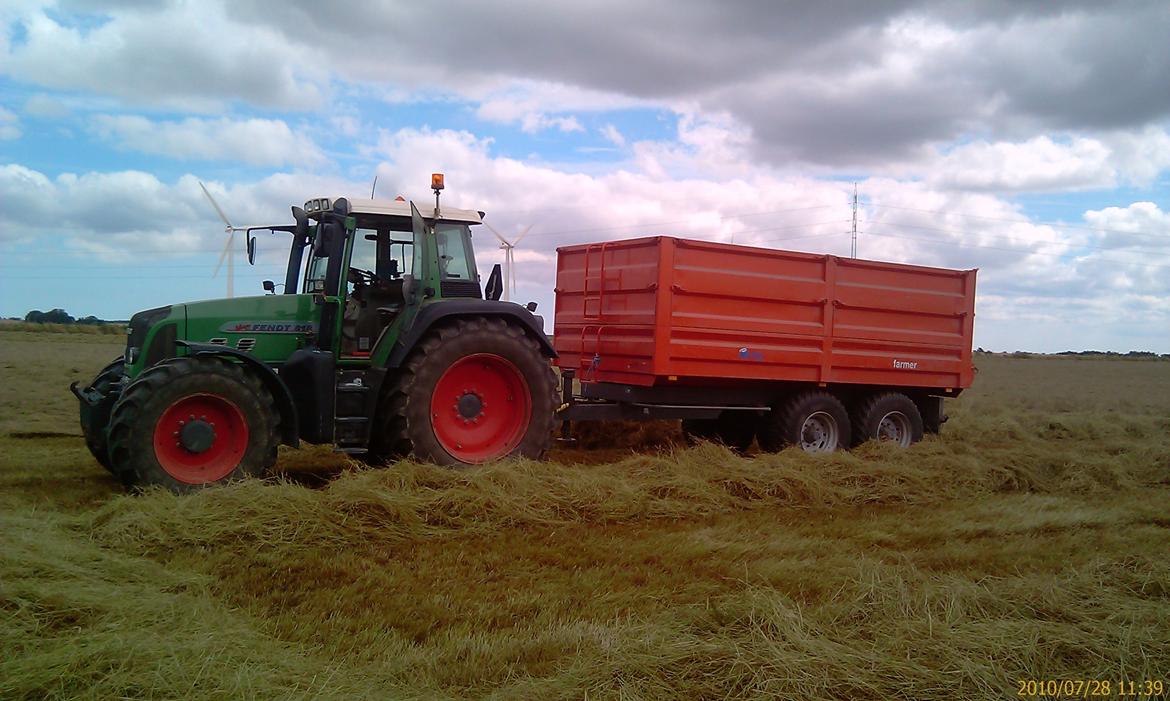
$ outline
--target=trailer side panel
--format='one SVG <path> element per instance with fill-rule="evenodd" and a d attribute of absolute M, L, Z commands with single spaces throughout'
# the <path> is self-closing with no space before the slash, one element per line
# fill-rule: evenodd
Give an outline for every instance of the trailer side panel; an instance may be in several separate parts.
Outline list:
<path fill-rule="evenodd" d="M 663 384 L 715 384 L 758 380 L 912 387 L 957 391 L 972 383 L 971 353 L 976 270 L 961 271 L 660 237 L 558 248 L 554 341 L 561 367 L 577 369 L 579 379 L 649 386 Z"/>

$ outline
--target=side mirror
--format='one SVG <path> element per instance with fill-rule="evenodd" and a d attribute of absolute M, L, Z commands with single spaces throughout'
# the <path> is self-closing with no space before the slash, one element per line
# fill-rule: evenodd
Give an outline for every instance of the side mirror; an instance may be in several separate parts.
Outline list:
<path fill-rule="evenodd" d="M 247 255 L 248 263 L 254 266 L 257 247 L 257 239 L 249 234 L 248 233 L 247 244 Z"/>
<path fill-rule="evenodd" d="M 484 290 L 485 298 L 494 301 L 498 301 L 502 295 L 503 290 L 501 265 L 497 263 L 493 267 Z"/>
<path fill-rule="evenodd" d="M 271 280 L 263 280 L 262 285 L 264 291 L 270 294 L 275 294 L 275 283 Z"/>
<path fill-rule="evenodd" d="M 294 236 L 296 242 L 304 242 L 308 234 L 309 222 L 307 214 L 302 207 L 292 206 L 292 212 L 296 225 Z"/>

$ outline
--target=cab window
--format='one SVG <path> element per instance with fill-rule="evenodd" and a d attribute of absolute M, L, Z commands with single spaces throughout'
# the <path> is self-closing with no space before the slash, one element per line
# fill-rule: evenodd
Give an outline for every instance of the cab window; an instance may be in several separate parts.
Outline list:
<path fill-rule="evenodd" d="M 353 240 L 353 247 L 350 260 L 350 269 L 358 269 L 374 273 L 378 270 L 377 259 L 377 233 L 376 229 L 356 228 Z M 354 286 L 354 281 L 352 275 L 347 282 L 347 292 L 352 293 Z"/>
<path fill-rule="evenodd" d="M 467 280 L 476 280 L 467 246 L 467 225 L 441 223 L 436 226 L 436 239 L 438 250 L 440 266 L 443 279 Z"/>
<path fill-rule="evenodd" d="M 303 291 L 308 294 L 319 293 L 325 293 L 325 288 L 327 271 L 329 260 L 328 256 L 319 256 L 311 254 L 306 271 L 305 283 Z"/>
<path fill-rule="evenodd" d="M 390 250 L 389 254 L 390 260 L 394 261 L 398 275 L 404 275 L 413 274 L 414 266 L 414 248 L 411 231 L 389 231 L 390 239 Z"/>

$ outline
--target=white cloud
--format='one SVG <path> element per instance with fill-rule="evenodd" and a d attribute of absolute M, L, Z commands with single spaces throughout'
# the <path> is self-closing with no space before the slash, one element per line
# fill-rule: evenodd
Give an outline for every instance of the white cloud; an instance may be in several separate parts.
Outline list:
<path fill-rule="evenodd" d="M 186 174 L 173 183 L 165 183 L 152 174 L 136 171 L 65 173 L 53 178 L 18 164 L 0 165 L 0 209 L 7 215 L 0 231 L 0 241 L 17 245 L 44 238 L 62 239 L 69 248 L 108 262 L 136 262 L 217 251 L 222 244 L 223 225 L 203 195 L 195 176 Z M 303 201 L 308 195 L 353 190 L 340 180 L 306 174 L 278 174 L 250 183 L 227 188 L 211 180 L 205 183 L 236 225 L 290 223 L 289 205 Z"/>
<path fill-rule="evenodd" d="M 1170 212 L 1163 212 L 1154 202 L 1137 202 L 1124 207 L 1110 207 L 1099 210 L 1089 210 L 1084 215 L 1085 221 L 1095 229 L 1095 244 L 1112 249 L 1130 249 L 1139 256 L 1137 260 L 1147 263 L 1151 260 L 1164 259 L 1170 254 Z"/>
<path fill-rule="evenodd" d="M 486 121 L 507 124 L 517 123 L 523 132 L 531 134 L 551 128 L 556 128 L 563 132 L 583 131 L 583 127 L 575 116 L 553 116 L 537 110 L 531 109 L 531 105 L 524 102 L 517 102 L 503 98 L 492 98 L 482 103 L 476 111 L 477 117 Z"/>
<path fill-rule="evenodd" d="M 1115 172 L 1109 163 L 1110 150 L 1097 139 L 1075 138 L 1066 143 L 1059 143 L 1047 136 L 1040 136 L 1021 143 L 997 142 L 978 142 L 962 145 L 952 150 L 931 166 L 929 173 L 932 181 L 943 187 L 988 190 L 1048 190 L 1110 186 L 1115 178 Z"/>
<path fill-rule="evenodd" d="M 599 130 L 602 136 L 609 141 L 619 147 L 624 147 L 626 144 L 626 140 L 622 133 L 612 124 L 607 123 Z"/>
<path fill-rule="evenodd" d="M 14 113 L 0 106 L 0 140 L 12 140 L 20 138 L 22 132 L 19 117 Z"/>
<path fill-rule="evenodd" d="M 1164 127 L 1151 126 L 1139 131 L 1119 132 L 1111 134 L 1107 140 L 1111 150 L 1111 160 L 1121 177 L 1123 183 L 1144 186 L 1151 184 L 1159 175 L 1170 167 L 1170 135 Z"/>
<path fill-rule="evenodd" d="M 313 164 L 323 162 L 324 157 L 317 145 L 305 134 L 294 132 L 284 121 L 267 119 L 189 118 L 178 121 L 152 121 L 140 116 L 122 115 L 96 115 L 91 120 L 93 130 L 102 137 L 128 149 L 185 160 L 240 161 L 254 165 Z"/>
<path fill-rule="evenodd" d="M 68 115 L 72 110 L 65 100 L 58 97 L 41 93 L 30 96 L 25 102 L 23 111 L 26 115 L 47 118 L 59 118 Z"/>
<path fill-rule="evenodd" d="M 575 117 L 553 117 L 540 113 L 528 113 L 523 116 L 520 121 L 521 130 L 526 133 L 531 134 L 551 128 L 555 128 L 565 133 L 584 131 L 583 127 Z"/>
<path fill-rule="evenodd" d="M 1164 123 L 1170 112 L 1170 93 L 1163 89 L 1170 56 L 1163 48 L 1169 18 L 1161 1 L 1073 5 L 871 3 L 843 14 L 830 5 L 794 15 L 778 7 L 728 10 L 715 3 L 696 3 L 666 17 L 653 2 L 624 2 L 620 24 L 596 5 L 528 5 L 523 12 L 502 12 L 490 3 L 388 5 L 366 2 L 331 8 L 330 22 L 321 22 L 318 4 L 297 0 L 275 5 L 258 0 L 104 6 L 100 17 L 84 6 L 44 7 L 23 1 L 4 11 L 0 64 L 5 74 L 20 82 L 115 96 L 129 104 L 146 103 L 209 111 L 234 101 L 267 107 L 313 109 L 332 88 L 371 87 L 406 101 L 439 96 L 473 101 L 482 119 L 537 130 L 575 131 L 581 124 L 572 114 L 636 107 L 709 114 L 726 112 L 749 133 L 756 159 L 782 166 L 801 163 L 851 170 L 916 157 L 926 147 L 979 135 L 994 144 L 1025 142 L 1042 133 L 1069 134 L 1073 140 Z M 1063 168 L 1059 177 L 1085 179 L 1081 166 L 1050 153 Z M 997 178 L 968 172 L 976 181 L 1020 180 L 1006 172 Z M 1151 179 L 1137 162 L 1127 170 L 1140 182 Z M 1074 155 L 1091 169 L 1092 153 Z M 442 33 L 416 30 L 441 25 Z"/>
<path fill-rule="evenodd" d="M 315 61 L 312 46 L 294 47 L 276 31 L 260 25 L 245 27 L 227 19 L 219 2 L 109 8 L 98 24 L 87 28 L 56 19 L 62 15 L 40 8 L 25 8 L 17 19 L 25 37 L 19 42 L 7 41 L 0 70 L 10 77 L 48 87 L 83 90 L 117 97 L 131 104 L 153 104 L 192 110 L 213 110 L 232 100 L 271 107 L 306 108 L 319 104 L 326 77 Z M 7 36 L 12 24 L 2 31 Z"/>
<path fill-rule="evenodd" d="M 1022 142 L 995 142 L 979 141 L 960 145 L 934 159 L 929 159 L 910 167 L 939 187 L 996 191 L 1042 191 L 1113 188 L 1122 184 L 1149 185 L 1158 174 L 1170 166 L 1170 136 L 1164 129 L 1151 127 L 1136 133 L 1113 133 L 1094 138 L 1073 135 L 1058 140 L 1044 134 Z"/>

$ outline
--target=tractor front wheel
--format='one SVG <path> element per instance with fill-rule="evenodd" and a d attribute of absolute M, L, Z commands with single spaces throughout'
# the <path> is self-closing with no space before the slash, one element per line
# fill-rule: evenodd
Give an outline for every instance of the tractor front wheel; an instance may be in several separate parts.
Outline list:
<path fill-rule="evenodd" d="M 461 319 L 430 332 L 416 347 L 380 407 L 379 433 L 372 442 L 374 456 L 383 457 L 409 452 L 421 459 L 444 465 L 476 464 L 517 455 L 537 459 L 544 456 L 550 446 L 558 400 L 555 376 L 535 340 L 527 336 L 523 329 L 496 318 Z"/>
<path fill-rule="evenodd" d="M 261 476 L 276 462 L 279 416 L 271 396 L 258 379 L 230 360 L 212 357 L 189 357 L 166 360 L 141 373 L 126 389 L 112 411 L 109 434 L 109 453 L 113 469 L 132 487 L 160 485 L 177 492 L 249 476 Z"/>
<path fill-rule="evenodd" d="M 102 466 L 113 472 L 109 459 L 106 432 L 110 419 L 111 399 L 107 399 L 94 407 L 84 402 L 80 402 L 80 424 L 86 444 L 91 453 Z M 89 387 L 106 397 L 115 383 L 120 382 L 124 374 L 124 360 L 119 358 L 102 368 Z"/>

